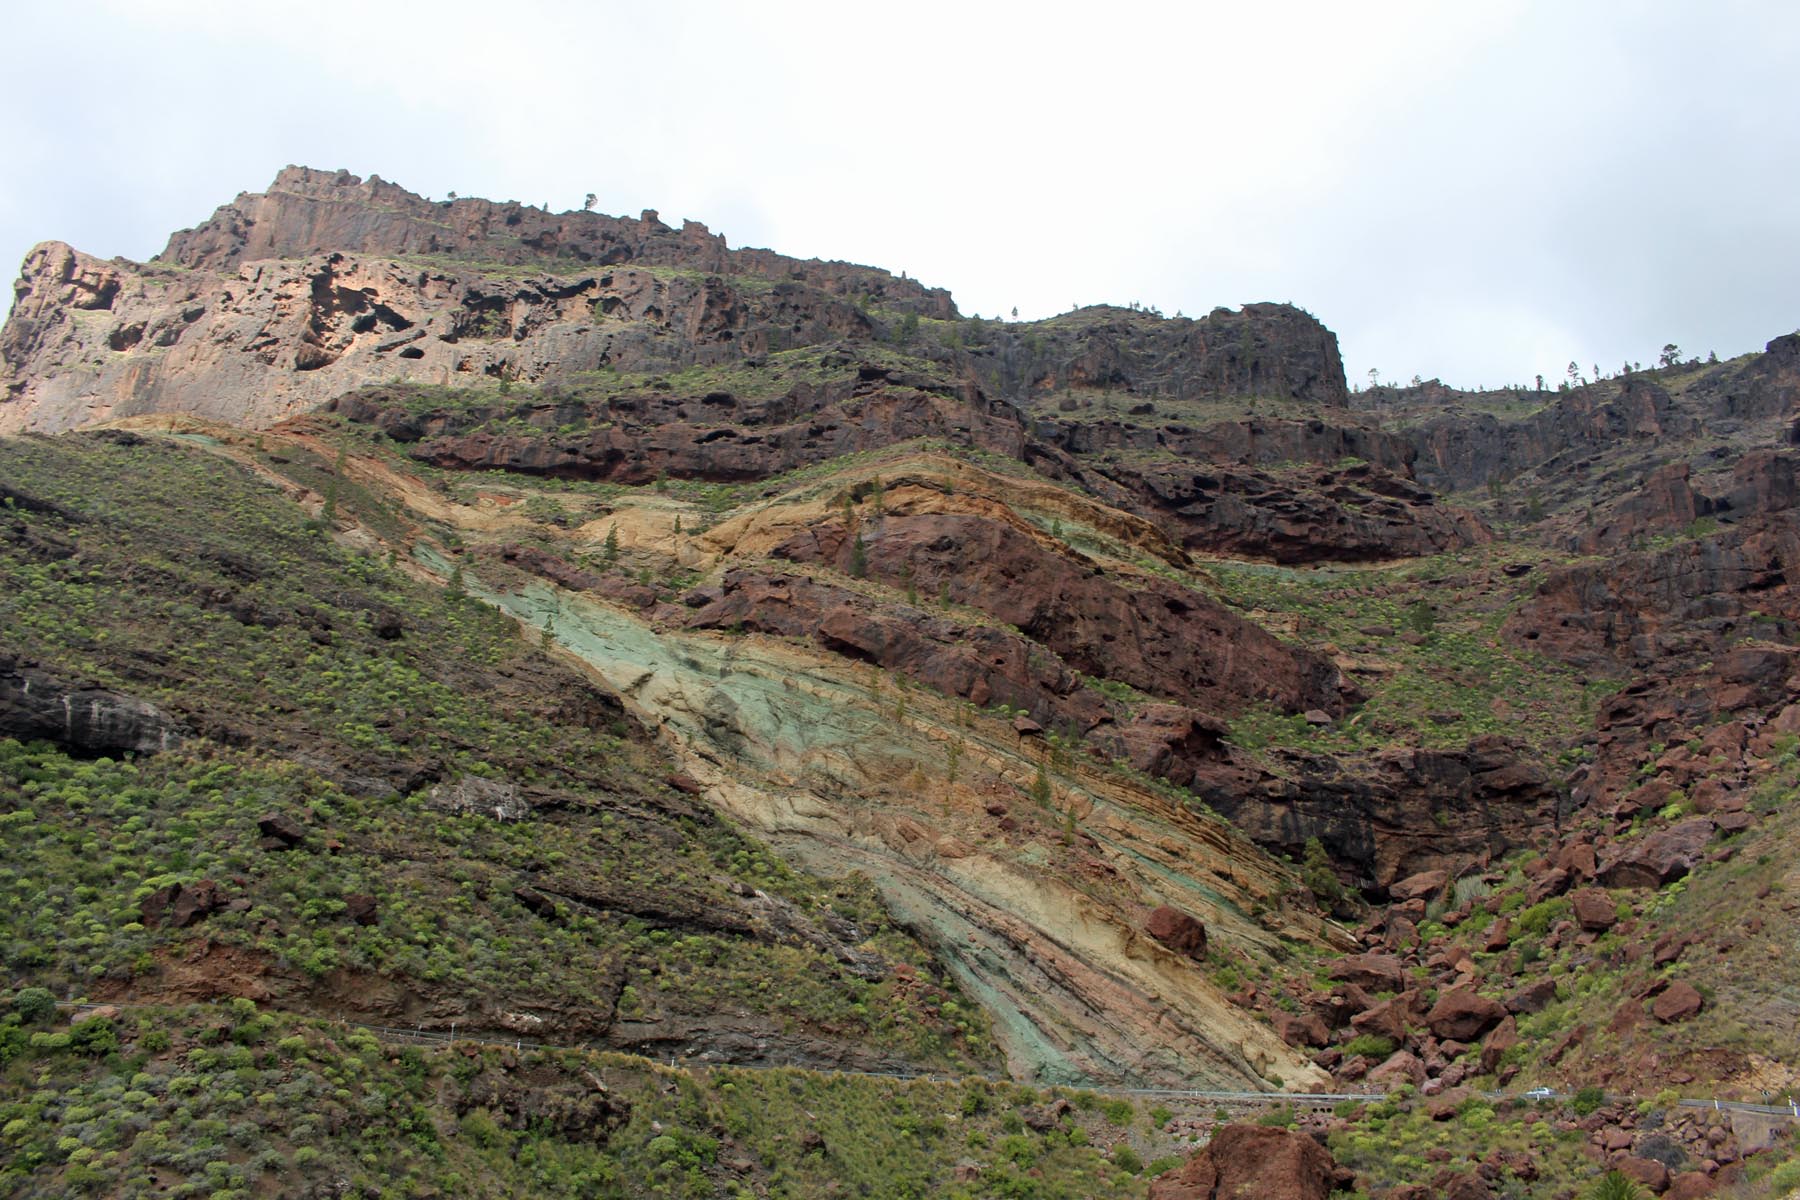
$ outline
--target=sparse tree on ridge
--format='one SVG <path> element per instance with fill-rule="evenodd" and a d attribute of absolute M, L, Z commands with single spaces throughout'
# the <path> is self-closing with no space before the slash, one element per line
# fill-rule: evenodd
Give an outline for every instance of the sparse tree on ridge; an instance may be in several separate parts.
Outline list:
<path fill-rule="evenodd" d="M 1662 349 L 1659 362 L 1662 367 L 1667 368 L 1677 365 L 1680 359 L 1680 351 L 1675 343 L 1667 343 Z"/>
<path fill-rule="evenodd" d="M 583 211 L 592 211 L 597 203 L 597 194 L 590 192 L 586 194 L 583 205 Z"/>

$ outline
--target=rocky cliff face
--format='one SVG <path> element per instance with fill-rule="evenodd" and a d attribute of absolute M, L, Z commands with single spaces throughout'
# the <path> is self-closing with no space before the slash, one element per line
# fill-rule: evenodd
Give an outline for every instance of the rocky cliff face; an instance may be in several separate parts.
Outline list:
<path fill-rule="evenodd" d="M 474 200 L 432 202 L 379 179 L 289 167 L 265 193 L 241 195 L 199 227 L 176 234 L 153 263 L 103 262 L 56 242 L 34 248 L 21 270 L 13 313 L 0 337 L 0 431 L 59 430 L 124 416 L 171 411 L 260 425 L 312 408 L 358 386 L 399 379 L 454 387 L 496 381 L 539 383 L 601 370 L 654 371 L 729 362 L 836 339 L 892 334 L 906 321 L 955 319 L 949 294 L 869 267 L 791 259 L 765 250 L 733 249 L 696 222 L 673 230 L 648 211 L 636 220 Z M 1309 318 L 1281 306 L 1257 305 L 1196 321 L 1163 322 L 1139 314 L 1061 319 L 1030 340 L 1030 353 L 995 362 L 983 350 L 932 345 L 930 351 L 994 391 L 1117 384 L 1173 394 L 1272 391 L 1334 403 L 1342 400 L 1342 373 L 1334 336 Z"/>

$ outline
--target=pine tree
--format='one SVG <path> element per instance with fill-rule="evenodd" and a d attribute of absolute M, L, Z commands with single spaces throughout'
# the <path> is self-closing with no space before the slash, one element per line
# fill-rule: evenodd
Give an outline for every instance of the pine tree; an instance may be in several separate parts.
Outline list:
<path fill-rule="evenodd" d="M 619 542 L 615 524 L 610 526 L 603 547 L 603 560 L 609 567 L 617 562 L 619 555 Z"/>
<path fill-rule="evenodd" d="M 862 579 L 866 577 L 868 564 L 866 544 L 862 536 L 859 532 L 852 545 L 849 566 L 849 572 L 853 578 Z"/>

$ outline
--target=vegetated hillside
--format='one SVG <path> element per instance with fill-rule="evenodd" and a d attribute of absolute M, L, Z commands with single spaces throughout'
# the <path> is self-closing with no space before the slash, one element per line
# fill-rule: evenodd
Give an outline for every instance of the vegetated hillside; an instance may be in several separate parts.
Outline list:
<path fill-rule="evenodd" d="M 874 270 L 730 249 L 700 228 L 414 196 L 388 184 L 291 168 L 266 196 L 242 196 L 147 267 L 40 248 L 5 333 L 0 427 L 56 430 L 137 413 L 104 432 L 2 442 L 7 615 L 0 689 L 21 889 L 5 959 L 14 983 L 135 1005 L 247 998 L 264 1009 L 126 1009 L 68 1034 L 10 1025 L 14 1078 L 46 1081 L 13 1105 L 18 1190 L 274 1187 L 289 1149 L 316 1143 L 307 1180 L 412 1175 L 424 1186 L 631 1194 L 1134 1194 L 1140 1165 L 1214 1124 L 999 1088 L 746 1073 L 765 1066 L 1004 1073 L 1024 1083 L 1373 1090 L 1387 1099 L 1305 1120 L 1374 1194 L 1566 1195 L 1602 1162 L 1681 1196 L 1778 1187 L 1767 1124 L 1683 1115 L 1678 1095 L 1760 1100 L 1795 1087 L 1789 816 L 1797 747 L 1792 424 L 1800 337 L 1731 363 L 1679 365 L 1557 392 L 1346 391 L 1333 335 L 1297 308 L 1255 304 L 1195 321 L 1100 307 L 1029 325 L 959 319 L 947 295 Z M 381 1055 L 312 1018 L 454 1030 L 517 1048 Z M 323 1071 L 341 1115 L 305 1129 L 242 1108 L 250 1087 L 311 1087 Z M 275 1073 L 220 1098 L 165 1076 L 186 1064 Z M 218 1121 L 191 1142 L 115 1120 L 128 1081 L 149 1121 Z M 602 1051 L 736 1066 L 667 1075 Z M 874 1116 L 886 1103 L 920 1105 L 902 1144 Z M 74 1146 L 48 1136 L 67 1108 L 89 1114 Z M 1579 1096 L 1533 1108 L 1517 1093 L 1540 1082 Z M 802 1107 L 762 1124 L 776 1093 Z"/>

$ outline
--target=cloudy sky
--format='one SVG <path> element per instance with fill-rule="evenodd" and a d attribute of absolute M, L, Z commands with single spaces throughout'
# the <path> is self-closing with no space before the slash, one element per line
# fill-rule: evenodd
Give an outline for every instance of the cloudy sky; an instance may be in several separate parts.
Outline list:
<path fill-rule="evenodd" d="M 438 199 L 450 192 L 576 208 L 591 190 L 601 211 L 699 219 L 738 245 L 877 264 L 952 289 L 964 313 L 1050 316 L 1077 304 L 1141 302 L 1173 315 L 1267 299 L 1301 304 L 1339 333 L 1352 379 L 1433 377 L 1472 387 L 1653 359 L 1664 342 L 1728 357 L 1800 325 L 1800 5 L 1764 3 L 1180 3 L 642 3 L 403 3 L 0 0 L 10 99 L 0 125 L 0 254 L 9 270 L 40 239 L 141 260 L 240 191 L 260 191 L 287 162 L 376 174 Z"/>

